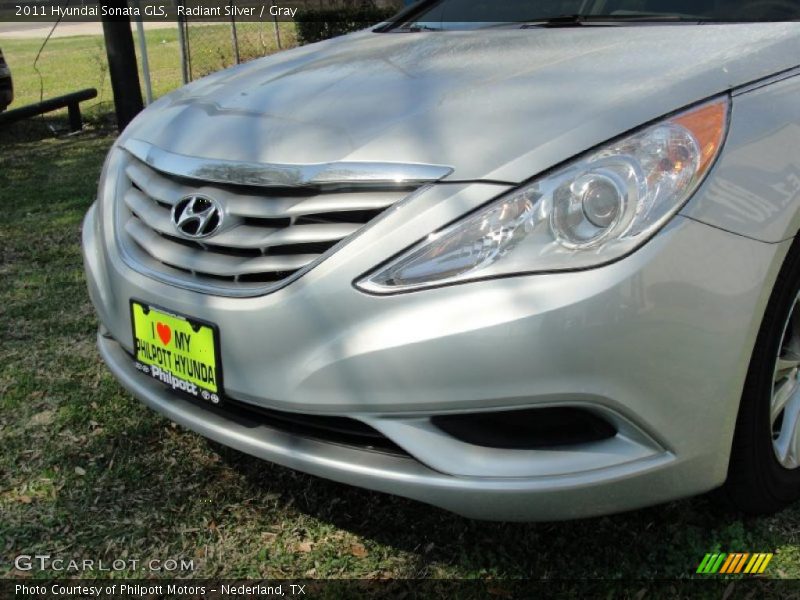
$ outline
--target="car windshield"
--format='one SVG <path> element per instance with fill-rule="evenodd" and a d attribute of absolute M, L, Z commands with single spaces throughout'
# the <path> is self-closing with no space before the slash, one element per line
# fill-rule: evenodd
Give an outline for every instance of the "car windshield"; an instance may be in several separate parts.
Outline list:
<path fill-rule="evenodd" d="M 438 0 L 426 1 L 422 0 L 391 27 L 388 31 L 427 31 L 468 29 L 504 26 L 533 26 L 554 27 L 600 25 L 629 25 L 655 23 L 749 22 L 772 21 L 790 21 L 800 19 L 800 0 Z"/>

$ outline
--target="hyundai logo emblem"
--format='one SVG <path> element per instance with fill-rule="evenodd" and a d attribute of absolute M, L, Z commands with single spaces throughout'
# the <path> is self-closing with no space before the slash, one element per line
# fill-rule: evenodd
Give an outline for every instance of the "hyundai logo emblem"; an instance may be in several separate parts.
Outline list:
<path fill-rule="evenodd" d="M 222 224 L 223 216 L 223 210 L 217 201 L 204 195 L 194 194 L 182 198 L 172 207 L 172 222 L 176 229 L 185 237 L 195 239 L 208 237 L 217 232 Z"/>

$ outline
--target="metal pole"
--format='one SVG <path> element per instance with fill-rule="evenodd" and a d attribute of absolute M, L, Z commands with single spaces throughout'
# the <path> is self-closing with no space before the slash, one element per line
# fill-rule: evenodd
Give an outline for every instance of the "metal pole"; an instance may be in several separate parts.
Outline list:
<path fill-rule="evenodd" d="M 276 43 L 278 50 L 282 50 L 281 37 L 280 38 L 279 24 L 276 15 L 273 15 L 274 33 L 275 33 Z M 274 5 L 273 1 L 270 6 Z"/>
<path fill-rule="evenodd" d="M 193 80 L 192 53 L 191 42 L 189 38 L 188 19 L 184 18 L 184 23 L 183 21 L 186 46 L 186 55 L 187 63 L 188 79 Z"/>
<path fill-rule="evenodd" d="M 235 64 L 240 64 L 240 59 L 238 39 L 236 24 L 233 8 L 234 6 L 234 0 L 230 0 L 229 5 L 231 8 L 231 29 L 232 43 L 234 54 Z"/>
<path fill-rule="evenodd" d="M 145 87 L 145 105 L 149 105 L 153 100 L 151 81 L 147 48 L 142 19 L 140 18 L 136 20 L 137 35 L 142 65 L 142 71 Z M 139 0 L 133 0 L 138 13 L 139 11 Z"/>
<path fill-rule="evenodd" d="M 184 28 L 184 19 L 185 17 L 179 14 L 177 18 L 179 47 L 180 51 L 180 56 L 182 76 L 182 81 L 184 85 L 189 83 L 189 73 L 186 38 Z M 175 0 L 175 6 L 182 5 L 182 0 Z"/>

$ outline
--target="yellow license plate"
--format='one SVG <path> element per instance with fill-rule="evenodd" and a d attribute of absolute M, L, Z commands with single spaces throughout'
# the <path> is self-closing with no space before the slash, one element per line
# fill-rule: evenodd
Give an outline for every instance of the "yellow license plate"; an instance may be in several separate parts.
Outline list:
<path fill-rule="evenodd" d="M 218 333 L 215 326 L 132 300 L 131 306 L 136 368 L 174 389 L 218 404 L 222 396 Z"/>

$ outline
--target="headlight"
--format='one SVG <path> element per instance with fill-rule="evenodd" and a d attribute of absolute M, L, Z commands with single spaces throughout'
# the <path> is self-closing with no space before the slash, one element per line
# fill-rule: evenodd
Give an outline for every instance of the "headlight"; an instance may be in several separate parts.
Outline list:
<path fill-rule="evenodd" d="M 729 101 L 725 96 L 661 121 L 624 138 L 611 142 L 496 200 L 426 238 L 357 283 L 361 289 L 375 293 L 389 293 L 478 279 L 516 274 L 581 269 L 599 266 L 621 258 L 645 243 L 678 211 L 698 187 L 719 153 L 727 127 Z"/>

